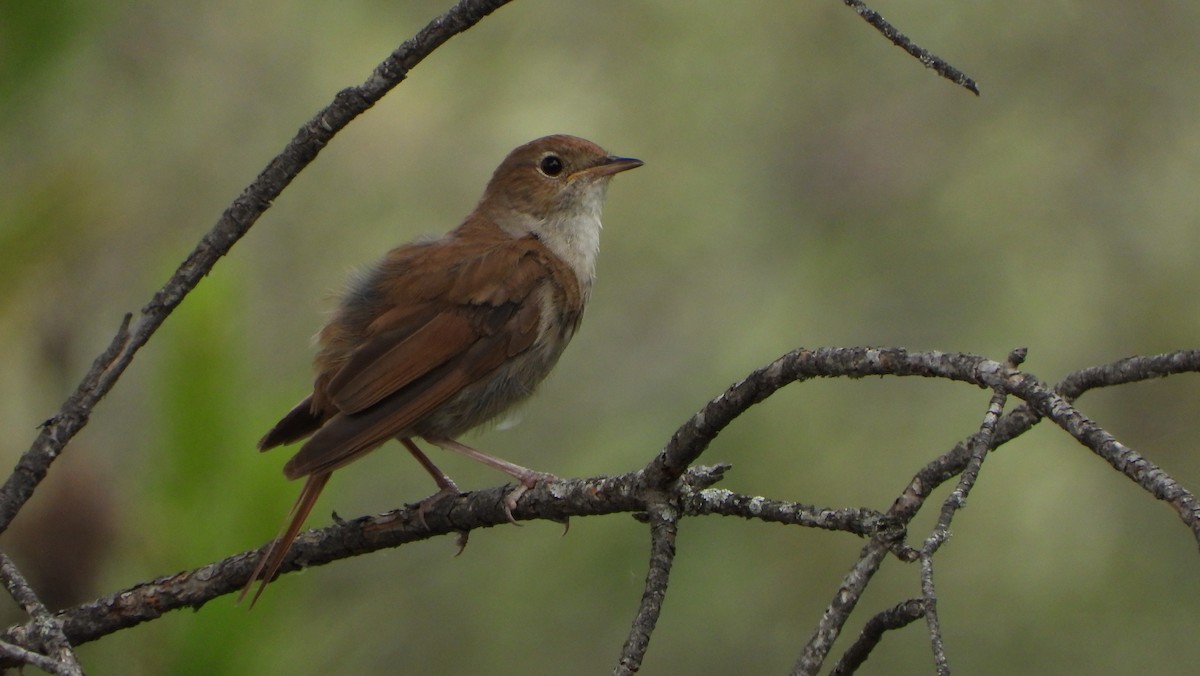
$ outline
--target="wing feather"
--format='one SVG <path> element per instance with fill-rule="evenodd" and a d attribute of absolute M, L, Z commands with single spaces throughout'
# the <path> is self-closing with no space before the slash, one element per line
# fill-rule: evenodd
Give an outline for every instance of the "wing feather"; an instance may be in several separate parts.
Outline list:
<path fill-rule="evenodd" d="M 530 348 L 538 337 L 545 287 L 556 266 L 543 246 L 533 238 L 513 239 L 505 236 L 486 242 L 454 247 L 456 251 L 439 252 L 436 246 L 423 248 L 419 257 L 408 255 L 406 248 L 396 250 L 405 260 L 385 259 L 377 284 L 359 297 L 388 302 L 389 308 L 353 308 L 354 315 L 374 317 L 365 325 L 366 336 L 349 355 L 328 361 L 329 368 L 318 377 L 313 400 L 332 406 L 324 422 L 284 468 L 289 479 L 334 470 L 413 427 L 468 388 L 485 383 L 489 375 L 509 359 Z M 401 265 L 406 274 L 387 274 L 389 265 Z"/>
<path fill-rule="evenodd" d="M 463 352 L 478 338 L 468 318 L 462 313 L 441 312 L 415 331 L 404 329 L 381 333 L 355 352 L 343 368 L 329 381 L 326 392 L 335 407 L 344 414 L 359 413 Z"/>
<path fill-rule="evenodd" d="M 407 430 L 468 387 L 479 382 L 510 358 L 510 353 L 524 351 L 534 340 L 536 331 L 500 332 L 477 341 L 466 351 L 403 388 L 392 392 L 386 399 L 357 414 L 338 413 L 314 434 L 284 467 L 285 476 L 292 478 L 335 470 Z M 513 322 L 513 328 L 520 328 L 520 322 Z"/>

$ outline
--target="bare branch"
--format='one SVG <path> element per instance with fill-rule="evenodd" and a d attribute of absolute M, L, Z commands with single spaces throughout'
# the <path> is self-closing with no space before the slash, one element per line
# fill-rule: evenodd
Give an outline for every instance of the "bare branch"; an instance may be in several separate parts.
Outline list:
<path fill-rule="evenodd" d="M 897 539 L 885 546 L 882 538 L 875 538 L 867 546 L 848 574 L 819 622 L 794 669 L 795 675 L 816 673 L 869 580 L 878 569 L 888 546 L 902 555 L 905 549 Z M 1059 388 L 1077 397 L 1091 388 L 1127 383 L 1179 373 L 1200 371 L 1200 351 L 1181 351 L 1148 357 L 1132 357 L 1104 366 L 1084 370 L 1065 378 Z M 963 471 L 987 430 L 973 435 L 925 466 L 913 478 L 888 511 L 888 515 L 896 519 L 898 529 L 909 522 L 936 487 Z M 990 380 L 990 386 L 1025 398 L 1027 402 L 999 420 L 988 447 L 993 449 L 1030 429 L 1042 416 L 1046 406 L 1029 399 L 1062 399 L 1025 375 L 1011 369 L 996 369 L 994 363 L 979 366 L 990 374 L 1000 376 Z M 1170 502 L 1185 507 L 1177 508 L 1186 524 L 1195 511 L 1188 512 L 1190 494 L 1159 470 L 1147 478 L 1156 487 L 1176 489 Z M 746 380 L 753 379 L 772 367 L 782 368 L 801 351 L 796 351 L 753 374 Z M 909 549 L 905 560 L 918 560 L 919 552 Z M 906 359 L 908 355 L 887 351 L 890 356 Z M 1014 353 L 1009 360 L 1023 359 L 1023 354 Z M 703 409 L 689 424 L 705 414 Z M 894 375 L 909 375 L 898 370 Z M 924 356 L 917 361 L 929 363 Z M 970 380 L 942 374 L 953 379 Z"/>
<path fill-rule="evenodd" d="M 1026 401 L 1001 419 L 997 425 L 990 448 L 995 448 L 1025 432 L 1043 416 L 1049 418 L 1153 496 L 1170 504 L 1200 544 L 1200 505 L 1195 496 L 1164 471 L 1133 450 L 1125 446 L 1071 405 L 1071 401 L 1091 389 L 1157 378 L 1172 374 L 1200 371 L 1200 350 L 1187 350 L 1146 357 L 1131 357 L 1103 366 L 1086 369 L 1070 375 L 1054 391 L 1030 375 L 1010 369 L 1002 377 L 984 379 L 988 386 L 1001 389 Z M 912 515 L 932 490 L 946 480 L 962 471 L 970 457 L 970 448 L 978 436 L 974 435 L 925 467 L 913 479 L 889 512 L 897 516 Z M 960 379 L 947 373 L 945 377 Z"/>
<path fill-rule="evenodd" d="M 1091 389 L 1137 382 L 1165 377 L 1174 374 L 1200 371 L 1200 350 L 1182 350 L 1150 356 L 1134 356 L 1118 360 L 1104 365 L 1085 368 L 1070 374 L 1054 387 L 1055 391 L 1072 401 Z"/>
<path fill-rule="evenodd" d="M 801 348 L 788 353 L 731 386 L 720 396 L 712 400 L 675 432 L 664 449 L 645 468 L 647 483 L 652 486 L 664 486 L 678 477 L 687 466 L 696 460 L 719 433 L 743 412 L 765 399 L 785 385 L 818 377 L 858 377 L 878 375 L 940 377 L 987 387 L 1001 386 L 1009 371 L 1001 364 L 978 356 L 959 353 L 927 352 L 911 353 L 904 349 L 846 348 L 823 348 L 812 350 Z"/>
<path fill-rule="evenodd" d="M 946 534 L 955 513 L 965 505 L 968 496 L 978 477 L 978 473 L 989 449 L 993 437 L 996 424 L 1002 414 L 1007 396 L 1004 392 L 995 392 L 990 399 L 988 408 L 978 433 L 972 437 L 968 462 L 961 472 L 958 484 L 944 502 L 934 532 Z M 928 544 L 929 554 L 935 553 L 937 544 Z"/>
<path fill-rule="evenodd" d="M 867 622 L 855 643 L 846 651 L 831 672 L 831 676 L 847 676 L 854 673 L 865 662 L 876 645 L 878 645 L 886 631 L 900 629 L 910 624 L 924 615 L 926 609 L 921 599 L 910 599 L 878 613 Z"/>
<path fill-rule="evenodd" d="M 979 431 L 973 438 L 968 462 L 960 475 L 958 484 L 944 501 L 936 524 L 931 534 L 926 540 L 920 554 L 921 570 L 921 585 L 924 603 L 924 612 L 927 623 L 937 671 L 940 675 L 950 674 L 937 607 L 937 598 L 933 575 L 933 556 L 950 535 L 949 527 L 954 515 L 965 506 L 967 498 L 978 477 L 978 473 L 989 449 L 997 422 L 1002 414 L 1007 396 L 1003 391 L 995 391 L 992 396 Z M 1010 357 L 1009 366 L 1015 369 L 1018 360 Z"/>
<path fill-rule="evenodd" d="M 792 676 L 810 676 L 817 673 L 873 576 L 877 572 L 889 549 L 889 545 L 884 539 L 872 539 L 864 549 L 861 556 L 844 578 L 793 668 Z"/>
<path fill-rule="evenodd" d="M 829 348 L 790 352 L 731 387 L 687 421 L 646 469 L 616 477 L 550 482 L 529 491 L 513 510 L 514 518 L 563 520 L 575 516 L 651 511 L 646 518 L 660 530 L 651 536 L 657 553 L 651 565 L 644 603 L 617 670 L 635 670 L 640 664 L 660 610 L 670 563 L 666 545 L 674 541 L 674 522 L 683 515 L 724 514 L 794 525 L 844 531 L 871 538 L 829 605 L 795 665 L 795 673 L 816 673 L 868 584 L 890 550 L 909 562 L 922 556 L 904 545 L 905 526 L 937 485 L 975 466 L 960 482 L 961 497 L 948 501 L 942 516 L 952 515 L 969 490 L 985 452 L 1022 433 L 1045 414 L 1086 439 L 1098 436 L 1102 450 L 1115 443 L 1109 436 L 1033 377 L 1007 365 L 971 355 L 868 348 Z M 866 509 L 831 509 L 710 489 L 730 467 L 691 466 L 714 436 L 742 412 L 788 383 L 816 377 L 860 377 L 866 375 L 939 377 L 990 388 L 996 392 L 981 430 L 918 472 L 885 515 Z M 415 508 L 343 522 L 302 535 L 280 569 L 284 573 L 443 534 L 456 534 L 507 523 L 502 502 L 508 487 L 499 487 L 437 502 L 420 522 Z M 75 645 L 154 618 L 181 606 L 198 608 L 211 599 L 240 588 L 253 567 L 256 552 L 244 552 L 201 568 L 154 580 L 59 613 L 66 639 Z M 1200 369 L 1200 352 L 1124 360 L 1114 367 L 1089 370 L 1079 389 Z M 31 638 L 31 624 L 9 628 L 0 638 L 28 649 L 40 649 L 43 644 Z M 1005 391 L 1027 399 L 1027 404 L 1000 418 Z M 1153 486 L 1169 486 L 1170 478 L 1161 473 L 1139 479 Z M 1191 494 L 1185 491 L 1173 498 L 1185 505 Z M 939 541 L 935 540 L 924 560 L 931 561 Z M 676 479 L 663 483 L 678 467 L 684 468 Z M 948 533 L 949 519 L 942 518 L 940 533 Z M 674 512 L 662 513 L 664 500 Z M 927 599 L 922 612 L 931 610 Z"/>
<path fill-rule="evenodd" d="M 425 511 L 423 524 L 417 504 L 384 514 L 337 521 L 329 527 L 304 532 L 296 541 L 280 568 L 282 574 L 442 535 L 457 535 L 477 529 L 509 524 L 503 502 L 511 487 L 500 486 L 441 500 Z M 69 643 L 78 645 L 159 617 L 168 612 L 187 607 L 197 609 L 217 597 L 240 590 L 258 561 L 258 550 L 242 552 L 210 564 L 138 584 L 85 604 L 61 611 L 57 614 Z M 518 520 L 545 519 L 560 521 L 570 517 L 647 511 L 640 471 L 616 477 L 568 480 L 541 484 L 526 493 L 511 514 Z M 705 486 L 720 478 L 723 472 L 707 467 L 696 467 L 679 486 Z M 7 628 L 0 638 L 28 646 L 29 624 Z"/>
<path fill-rule="evenodd" d="M 1054 388 L 1071 402 L 1091 389 L 1143 381 L 1175 374 L 1200 372 L 1200 351 L 1190 350 L 1150 356 L 1134 356 L 1096 367 L 1090 367 L 1068 375 Z M 918 511 L 924 500 L 936 488 L 959 473 L 970 459 L 970 450 L 977 441 L 977 435 L 972 435 L 929 463 L 917 473 L 887 513 L 907 522 Z M 1024 402 L 1004 416 L 998 423 L 990 446 L 993 450 L 1031 429 L 1043 417 Z M 917 559 L 914 551 L 911 561 Z"/>
<path fill-rule="evenodd" d="M 1081 413 L 1063 396 L 1055 392 L 1030 375 L 1022 374 L 1011 382 L 1009 391 L 1025 400 L 1033 410 L 1050 419 L 1106 461 L 1114 468 L 1158 499 L 1166 502 L 1172 506 L 1200 546 L 1200 501 L 1167 473 L 1135 451 L 1116 440 L 1112 435 Z"/>
<path fill-rule="evenodd" d="M 44 655 L 26 649 L 20 646 L 0 641 L 0 656 L 8 663 L 20 665 L 25 664 L 32 665 L 49 673 L 66 675 L 83 672 L 64 671 L 61 663 Z"/>
<path fill-rule="evenodd" d="M 0 579 L 15 600 L 32 618 L 30 630 L 38 644 L 46 646 L 48 654 L 45 658 L 51 660 L 52 668 L 47 669 L 53 673 L 67 675 L 81 675 L 83 672 L 69 642 L 66 637 L 60 620 L 51 615 L 7 554 L 0 553 Z M 48 668 L 38 660 L 27 660 L 23 660 L 44 669 Z M 24 657 L 29 658 L 42 656 L 35 653 L 25 652 Z"/>
<path fill-rule="evenodd" d="M 978 96 L 980 92 L 975 81 L 939 57 L 918 46 L 876 12 L 868 7 L 860 0 L 843 0 L 847 6 L 851 7 L 865 20 L 896 45 L 945 78 L 967 89 Z"/>
<path fill-rule="evenodd" d="M 653 631 L 661 613 L 676 552 L 675 542 L 678 528 L 679 510 L 664 496 L 648 506 L 651 541 L 649 564 L 643 595 L 638 612 L 633 621 L 618 664 L 612 673 L 620 675 L 634 674 L 639 671 Z"/>
<path fill-rule="evenodd" d="M 926 621 L 937 673 L 941 676 L 948 676 L 950 671 L 940 624 L 940 619 L 937 612 L 937 598 L 935 586 L 933 579 L 933 553 L 948 536 L 946 531 L 938 530 L 928 539 L 926 548 L 922 550 L 920 558 L 920 578 Z"/>
<path fill-rule="evenodd" d="M 862 536 L 872 535 L 883 527 L 891 525 L 891 520 L 880 512 L 864 508 L 834 509 L 755 496 L 748 496 L 721 489 L 710 489 L 685 497 L 682 503 L 683 515 L 690 516 L 716 514 L 790 525 L 795 525 L 853 533 Z"/>

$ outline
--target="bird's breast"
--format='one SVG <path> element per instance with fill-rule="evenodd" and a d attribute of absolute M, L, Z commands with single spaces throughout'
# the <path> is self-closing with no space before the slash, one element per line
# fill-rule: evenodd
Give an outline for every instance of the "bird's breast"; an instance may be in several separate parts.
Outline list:
<path fill-rule="evenodd" d="M 416 434 L 455 437 L 470 429 L 491 421 L 533 394 L 538 386 L 550 373 L 578 327 L 586 298 L 581 295 L 573 280 L 564 288 L 551 279 L 539 285 L 525 302 L 534 304 L 538 309 L 537 335 L 529 347 L 511 357 L 495 369 L 462 390 L 415 427 Z"/>

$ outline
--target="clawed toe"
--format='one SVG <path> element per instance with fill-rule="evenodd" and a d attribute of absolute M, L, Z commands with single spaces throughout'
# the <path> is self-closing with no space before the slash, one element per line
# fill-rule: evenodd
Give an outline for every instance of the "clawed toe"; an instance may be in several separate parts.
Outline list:
<path fill-rule="evenodd" d="M 421 528 L 428 530 L 429 528 L 424 515 L 435 505 L 446 498 L 453 497 L 457 497 L 460 493 L 456 485 L 451 482 L 448 486 L 442 488 L 437 492 L 422 500 L 416 504 L 416 520 Z"/>
<path fill-rule="evenodd" d="M 509 523 L 517 526 L 521 526 L 512 515 L 512 511 L 516 506 L 521 496 L 529 490 L 529 487 L 519 483 L 514 489 L 507 493 L 503 501 L 503 505 L 505 516 Z"/>
<path fill-rule="evenodd" d="M 520 526 L 513 516 L 512 511 L 516 506 L 521 497 L 527 492 L 541 483 L 560 480 L 557 476 L 548 473 L 529 471 L 517 477 L 520 482 L 514 489 L 507 493 L 503 501 L 504 512 L 507 519 L 511 524 Z"/>

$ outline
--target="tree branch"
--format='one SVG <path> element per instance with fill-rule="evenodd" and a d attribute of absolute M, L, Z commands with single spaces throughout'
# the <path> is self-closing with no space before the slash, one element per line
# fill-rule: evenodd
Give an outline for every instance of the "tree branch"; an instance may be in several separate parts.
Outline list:
<path fill-rule="evenodd" d="M 991 445 L 996 425 L 1003 411 L 1007 397 L 1005 392 L 997 390 L 993 394 L 979 430 L 973 437 L 967 463 L 959 475 L 959 482 L 944 501 L 936 524 L 924 544 L 920 553 L 920 575 L 923 600 L 923 611 L 926 619 L 937 672 L 942 676 L 950 673 L 938 612 L 938 602 L 933 575 L 933 557 L 950 535 L 950 524 L 955 514 L 965 506 L 967 498 L 978 477 L 983 462 Z M 1026 351 L 1022 348 L 1012 351 L 1007 364 L 1010 369 L 1016 369 L 1024 359 Z"/>
<path fill-rule="evenodd" d="M 282 574 L 443 535 L 452 535 L 508 524 L 503 502 L 511 487 L 500 486 L 440 500 L 425 511 L 423 525 L 418 504 L 379 515 L 336 521 L 333 525 L 300 534 L 279 569 Z M 198 609 L 214 598 L 241 590 L 258 561 L 259 550 L 249 550 L 197 568 L 143 582 L 91 602 L 60 611 L 57 617 L 70 644 L 78 645 L 157 618 L 170 611 L 185 608 Z M 548 519 L 560 522 L 567 518 L 620 513 L 637 513 L 649 509 L 640 471 L 615 477 L 566 480 L 541 484 L 526 493 L 511 513 L 516 520 Z M 723 469 L 700 466 L 690 469 L 677 489 L 684 492 L 704 488 L 723 477 Z M 30 623 L 7 628 L 0 639 L 31 647 L 42 645 L 32 640 Z"/>
<path fill-rule="evenodd" d="M 862 536 L 868 536 L 893 525 L 893 521 L 882 513 L 866 508 L 835 509 L 767 498 L 759 496 L 748 496 L 721 489 L 709 489 L 684 497 L 681 505 L 685 516 L 715 515 L 734 516 L 766 522 L 848 532 Z"/>
<path fill-rule="evenodd" d="M 621 657 L 613 673 L 622 676 L 638 673 L 662 609 L 676 552 L 675 544 L 680 514 L 678 509 L 666 495 L 648 504 L 648 518 L 650 525 L 651 546 L 648 570 L 641 602 L 622 650 Z"/>
<path fill-rule="evenodd" d="M 978 96 L 980 92 L 975 81 L 942 59 L 917 45 L 883 18 L 879 13 L 869 8 L 860 0 L 843 0 L 846 5 L 854 9 L 868 23 L 877 29 L 882 35 L 917 59 L 928 68 L 932 69 L 941 76 L 967 89 Z"/>
<path fill-rule="evenodd" d="M 889 549 L 889 544 L 885 538 L 875 538 L 867 544 L 858 560 L 846 575 L 805 646 L 792 671 L 793 676 L 810 676 L 817 673 L 873 576 L 877 572 Z"/>
<path fill-rule="evenodd" d="M 1200 351 L 1189 350 L 1144 357 L 1130 357 L 1102 366 L 1085 369 L 1067 376 L 1056 388 L 1064 393 L 1060 396 L 1024 379 L 1010 384 L 1018 387 L 1000 388 L 1002 378 L 995 379 L 991 386 L 1025 397 L 1027 401 L 999 420 L 988 447 L 992 450 L 1024 433 L 1040 420 L 1047 405 L 1028 401 L 1036 395 L 1039 400 L 1076 398 L 1091 389 L 1134 382 L 1176 374 L 1200 371 Z M 871 540 L 851 569 L 823 615 L 794 667 L 793 674 L 812 674 L 817 672 L 870 579 L 878 569 L 889 547 L 907 561 L 918 561 L 921 553 L 904 547 L 898 536 L 888 542 L 882 534 Z M 895 519 L 898 532 L 913 518 L 933 490 L 962 471 L 971 460 L 973 453 L 988 432 L 984 429 L 968 438 L 926 465 L 913 477 L 889 510 L 887 516 Z M 746 380 L 764 379 L 768 370 L 780 375 L 804 351 L 795 351 L 752 374 Z M 1180 495 L 1176 495 L 1174 501 L 1186 506 L 1188 493 L 1179 486 Z M 1165 473 L 1153 474 L 1154 485 L 1167 485 Z M 704 415 L 703 409 L 685 427 Z M 1008 375 L 1021 376 L 1020 372 L 1010 369 Z M 995 367 L 987 366 L 987 372 L 997 373 Z M 1177 508 L 1186 523 L 1185 511 Z M 807 368 L 805 372 L 816 372 L 816 368 Z"/>
<path fill-rule="evenodd" d="M 865 624 L 859 637 L 844 654 L 831 671 L 831 676 L 846 676 L 853 673 L 865 662 L 876 645 L 880 643 L 885 632 L 902 628 L 925 615 L 925 605 L 921 599 L 910 599 L 878 613 Z"/>
<path fill-rule="evenodd" d="M 936 532 L 948 532 L 949 521 L 974 482 L 983 454 L 1025 431 L 1045 415 L 1105 457 L 1139 458 L 1032 376 L 1006 365 L 973 355 L 870 348 L 825 348 L 790 352 L 738 382 L 691 417 L 645 469 L 614 477 L 550 482 L 529 491 L 512 511 L 515 518 L 562 521 L 573 516 L 647 512 L 652 526 L 652 556 L 645 597 L 616 671 L 630 673 L 640 666 L 665 594 L 677 519 L 685 515 L 720 514 L 799 526 L 844 531 L 871 538 L 826 610 L 795 665 L 794 674 L 816 673 L 889 550 L 909 562 L 922 556 L 903 544 L 906 525 L 935 487 L 962 472 L 961 496 L 948 498 Z M 711 440 L 743 412 L 787 384 L 817 377 L 861 377 L 867 375 L 941 377 L 995 390 L 981 429 L 916 473 L 885 515 L 868 509 L 832 509 L 711 489 L 730 466 L 693 466 Z M 507 523 L 503 501 L 509 490 L 504 486 L 437 502 L 420 522 L 415 506 L 379 516 L 363 517 L 305 533 L 298 539 L 280 569 L 284 573 L 439 535 L 456 534 Z M 206 566 L 147 582 L 57 614 L 65 638 L 74 645 L 150 620 L 179 607 L 198 608 L 213 598 L 240 589 L 254 565 L 258 552 L 243 552 Z M 1060 387 L 1075 394 L 1091 388 L 1200 369 L 1200 351 L 1128 359 L 1068 376 Z M 1190 494 L 1159 470 L 1139 473 L 1125 466 L 1122 471 L 1159 498 L 1184 507 L 1193 504 Z M 30 651 L 45 647 L 28 624 L 10 627 L 0 639 Z M 1026 403 L 1000 418 L 1005 392 L 1024 398 Z M 931 561 L 938 542 L 935 537 L 923 560 Z M 929 598 L 925 599 L 921 613 L 929 614 Z M 1143 459 L 1136 467 L 1154 467 Z"/>
<path fill-rule="evenodd" d="M 1032 376 L 1023 374 L 1013 379 L 1009 392 L 1023 399 L 1038 413 L 1050 419 L 1132 481 L 1158 499 L 1171 504 L 1200 546 L 1200 505 L 1195 496 L 1164 471 L 1132 449 L 1120 443 L 1110 434 L 1071 405 L 1068 399 L 1045 386 Z"/>
<path fill-rule="evenodd" d="M 31 616 L 30 633 L 38 644 L 45 646 L 49 656 L 26 651 L 5 642 L 6 647 L 16 649 L 7 652 L 24 662 L 63 676 L 81 676 L 83 672 L 65 634 L 60 620 L 49 613 L 11 559 L 5 553 L 0 553 L 0 580 L 20 606 Z M 42 660 L 50 660 L 48 664 Z"/>

